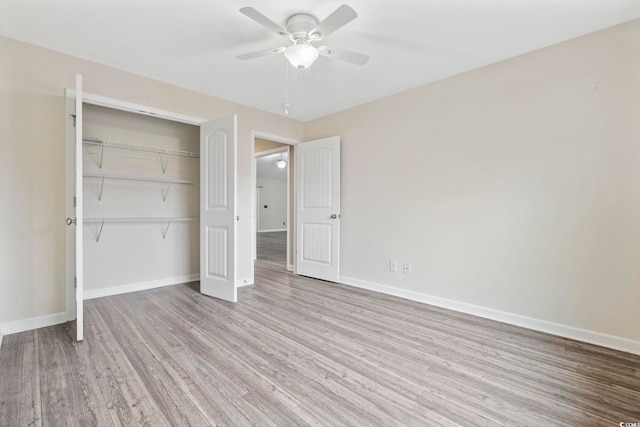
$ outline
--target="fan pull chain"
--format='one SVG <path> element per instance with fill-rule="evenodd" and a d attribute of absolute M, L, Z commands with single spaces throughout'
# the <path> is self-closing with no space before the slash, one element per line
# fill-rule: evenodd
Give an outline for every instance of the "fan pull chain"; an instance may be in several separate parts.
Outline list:
<path fill-rule="evenodd" d="M 289 70 L 289 63 L 285 61 L 285 81 L 284 100 L 283 105 L 282 103 L 284 110 L 284 114 L 287 115 L 289 114 L 289 110 L 291 109 L 293 105 L 290 101 L 289 99 L 288 86 L 289 76 L 288 78 Z"/>

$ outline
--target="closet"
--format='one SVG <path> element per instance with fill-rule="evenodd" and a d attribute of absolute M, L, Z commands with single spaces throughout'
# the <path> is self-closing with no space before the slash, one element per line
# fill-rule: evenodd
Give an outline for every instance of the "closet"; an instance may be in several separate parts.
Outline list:
<path fill-rule="evenodd" d="M 87 299 L 197 280 L 199 272 L 199 195 L 200 167 L 199 161 L 200 127 L 139 114 L 102 107 L 84 103 L 83 108 L 83 155 L 84 267 L 84 298 Z"/>
<path fill-rule="evenodd" d="M 237 214 L 237 116 L 233 114 L 213 120 L 208 120 L 84 92 L 82 75 L 76 75 L 76 89 L 65 88 L 66 178 L 66 274 L 67 321 L 75 320 L 75 340 L 83 340 L 83 300 L 198 280 L 200 293 L 232 302 L 237 302 L 237 231 L 240 218 Z"/>

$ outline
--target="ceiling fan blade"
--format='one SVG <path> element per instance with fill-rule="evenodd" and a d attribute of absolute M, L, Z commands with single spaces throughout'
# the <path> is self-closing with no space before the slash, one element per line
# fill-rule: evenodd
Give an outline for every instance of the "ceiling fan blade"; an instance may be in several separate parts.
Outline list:
<path fill-rule="evenodd" d="M 317 40 L 327 36 L 354 19 L 358 16 L 354 9 L 347 5 L 343 4 L 324 20 L 321 22 L 313 29 L 309 33 L 310 37 Z"/>
<path fill-rule="evenodd" d="M 318 50 L 320 55 L 335 59 L 337 59 L 359 65 L 364 65 L 369 61 L 369 56 L 367 55 L 340 49 L 324 46 L 318 47 Z"/>
<path fill-rule="evenodd" d="M 265 56 L 270 54 L 281 53 L 285 51 L 286 47 L 277 47 L 264 50 L 249 53 L 238 55 L 235 57 L 241 60 L 251 59 L 256 57 Z"/>
<path fill-rule="evenodd" d="M 290 37 L 292 36 L 288 31 L 265 16 L 252 7 L 244 7 L 240 9 L 241 14 L 242 13 L 268 29 L 282 36 L 286 37 Z"/>

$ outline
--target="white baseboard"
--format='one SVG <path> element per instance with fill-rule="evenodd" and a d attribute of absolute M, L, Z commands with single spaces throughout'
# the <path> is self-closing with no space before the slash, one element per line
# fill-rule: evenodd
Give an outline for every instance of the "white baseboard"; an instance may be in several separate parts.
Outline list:
<path fill-rule="evenodd" d="M 49 315 L 35 317 L 4 323 L 0 325 L 0 329 L 1 333 L 0 336 L 12 334 L 54 325 L 67 322 L 67 312 L 62 312 Z"/>
<path fill-rule="evenodd" d="M 87 291 L 84 292 L 84 300 L 126 293 L 185 283 L 199 280 L 199 274 L 190 275 L 145 282 L 141 282 L 100 289 Z M 63 312 L 54 314 L 19 320 L 0 324 L 0 347 L 1 345 L 2 337 L 6 335 L 59 324 L 68 321 L 68 316 L 67 312 Z"/>
<path fill-rule="evenodd" d="M 291 272 L 294 272 L 294 265 L 292 264 L 287 264 L 287 270 Z"/>
<path fill-rule="evenodd" d="M 287 231 L 287 229 L 285 228 L 281 229 L 272 229 L 258 230 L 259 233 L 278 232 Z"/>
<path fill-rule="evenodd" d="M 634 354 L 640 355 L 640 342 L 625 338 L 556 323 L 466 303 L 384 285 L 342 276 L 339 283 L 377 292 L 456 311 L 509 324 L 601 346 Z"/>
<path fill-rule="evenodd" d="M 128 284 L 92 290 L 85 290 L 83 295 L 85 300 L 98 298 L 146 290 L 190 282 L 200 280 L 200 274 L 194 274 L 192 275 L 188 275 L 149 281 Z"/>

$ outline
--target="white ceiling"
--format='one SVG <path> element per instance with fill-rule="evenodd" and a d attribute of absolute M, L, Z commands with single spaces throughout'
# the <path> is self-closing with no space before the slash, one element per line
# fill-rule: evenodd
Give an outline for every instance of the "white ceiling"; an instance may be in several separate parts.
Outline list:
<path fill-rule="evenodd" d="M 94 61 L 271 112 L 283 114 L 286 59 L 281 54 L 244 61 L 237 60 L 234 55 L 284 45 L 287 41 L 238 12 L 241 7 L 252 6 L 283 27 L 288 16 L 305 11 L 322 20 L 346 0 L 281 0 L 277 1 L 235 0 L 1 0 L 0 5 L 0 34 L 9 37 Z M 291 117 L 306 121 L 354 106 L 640 17 L 640 0 L 349 0 L 348 4 L 359 13 L 356 19 L 323 40 L 326 45 L 368 54 L 372 59 L 363 67 L 322 57 L 309 69 L 302 72 L 290 68 Z"/>
<path fill-rule="evenodd" d="M 281 169 L 276 166 L 276 163 L 281 157 L 288 162 L 288 155 L 286 151 L 283 152 L 271 154 L 259 157 L 256 158 L 256 175 L 258 179 L 264 179 L 281 180 L 286 181 L 287 175 L 288 163 L 286 167 Z"/>

